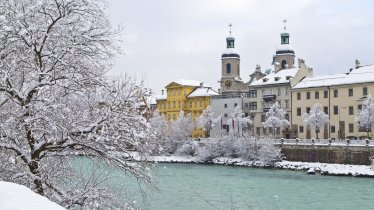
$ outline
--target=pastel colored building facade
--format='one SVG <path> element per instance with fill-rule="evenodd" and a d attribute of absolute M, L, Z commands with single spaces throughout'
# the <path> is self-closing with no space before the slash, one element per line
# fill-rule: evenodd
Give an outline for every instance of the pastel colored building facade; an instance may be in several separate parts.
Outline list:
<path fill-rule="evenodd" d="M 157 97 L 157 108 L 160 114 L 164 115 L 168 121 L 174 121 L 178 118 L 180 111 L 184 111 L 185 114 L 191 113 L 193 119 L 198 118 L 201 114 L 210 104 L 210 99 L 212 95 L 217 95 L 219 94 L 210 87 L 206 86 L 201 82 L 193 80 L 178 80 L 168 84 L 165 88 L 167 93 Z M 191 135 L 193 137 L 205 137 L 205 132 L 200 128 L 196 128 Z"/>
<path fill-rule="evenodd" d="M 361 109 L 363 100 L 369 95 L 374 96 L 374 65 L 366 66 L 361 66 L 356 60 L 356 67 L 351 69 L 346 73 L 305 78 L 293 87 L 292 91 L 292 125 L 297 128 L 297 132 L 296 136 L 299 138 L 316 138 L 316 133 L 304 125 L 303 118 L 304 113 L 308 112 L 314 104 L 319 103 L 325 113 L 329 115 L 329 123 L 325 123 L 324 127 L 319 131 L 319 137 L 325 139 L 331 138 L 332 139 L 365 139 L 367 136 L 367 132 L 359 128 L 356 119 L 357 111 Z M 373 134 L 370 132 L 371 139 L 373 139 Z"/>

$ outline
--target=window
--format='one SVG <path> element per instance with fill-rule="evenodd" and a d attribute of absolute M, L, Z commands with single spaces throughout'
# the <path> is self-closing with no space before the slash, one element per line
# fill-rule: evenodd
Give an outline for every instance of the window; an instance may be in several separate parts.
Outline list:
<path fill-rule="evenodd" d="M 350 123 L 349 124 L 349 133 L 353 133 L 354 131 L 354 124 Z"/>
<path fill-rule="evenodd" d="M 197 107 L 197 101 L 194 101 L 194 107 Z"/>
<path fill-rule="evenodd" d="M 306 113 L 310 114 L 309 113 L 310 111 L 310 107 L 306 107 Z"/>
<path fill-rule="evenodd" d="M 301 108 L 297 108 L 297 116 L 301 116 Z"/>
<path fill-rule="evenodd" d="M 247 103 L 245 103 L 245 108 L 248 108 L 249 106 L 249 104 Z"/>
<path fill-rule="evenodd" d="M 289 89 L 287 87 L 285 90 L 285 95 L 289 95 Z"/>
<path fill-rule="evenodd" d="M 171 108 L 176 108 L 176 103 L 177 102 L 173 101 L 173 107 Z"/>
<path fill-rule="evenodd" d="M 289 114 L 285 114 L 285 119 L 289 121 Z"/>
<path fill-rule="evenodd" d="M 297 100 L 301 100 L 301 93 L 297 93 Z"/>
<path fill-rule="evenodd" d="M 304 131 L 304 127 L 303 126 L 299 126 L 299 133 L 303 133 Z"/>
<path fill-rule="evenodd" d="M 176 94 L 176 90 L 173 90 L 173 96 L 177 95 Z"/>
<path fill-rule="evenodd" d="M 348 91 L 348 96 L 351 97 L 353 96 L 353 89 L 351 87 Z"/>
<path fill-rule="evenodd" d="M 328 98 L 328 91 L 324 91 L 324 98 Z"/>
<path fill-rule="evenodd" d="M 168 109 L 172 108 L 171 107 L 170 102 L 168 102 Z"/>
<path fill-rule="evenodd" d="M 265 114 L 261 115 L 261 122 L 265 122 L 265 115 L 263 115 Z"/>
<path fill-rule="evenodd" d="M 260 130 L 261 128 L 260 127 L 256 127 L 256 131 L 257 135 L 260 135 Z"/>
<path fill-rule="evenodd" d="M 178 94 L 180 97 L 181 93 L 181 89 L 178 89 Z"/>
<path fill-rule="evenodd" d="M 231 73 L 231 65 L 232 64 L 228 63 L 226 65 L 226 72 L 227 74 Z"/>
<path fill-rule="evenodd" d="M 228 107 L 227 104 L 224 104 L 224 108 L 227 108 Z"/>
<path fill-rule="evenodd" d="M 335 126 L 331 126 L 330 130 L 331 128 L 331 133 L 335 133 L 336 131 L 336 130 Z"/>
<path fill-rule="evenodd" d="M 289 108 L 289 100 L 285 100 L 285 108 Z"/>
<path fill-rule="evenodd" d="M 249 105 L 249 109 L 252 110 L 257 110 L 257 102 L 250 102 Z"/>
<path fill-rule="evenodd" d="M 176 118 L 176 114 L 173 114 L 173 119 L 175 122 Z"/>
<path fill-rule="evenodd" d="M 338 106 L 334 106 L 333 108 L 334 110 L 334 115 L 338 115 Z"/>
<path fill-rule="evenodd" d="M 249 90 L 249 97 L 252 98 L 256 98 L 257 96 L 257 90 Z"/>
<path fill-rule="evenodd" d="M 368 95 L 368 91 L 367 87 L 363 87 L 363 94 L 364 96 Z"/>
<path fill-rule="evenodd" d="M 316 91 L 315 94 L 315 99 L 319 99 L 319 91 Z"/>
<path fill-rule="evenodd" d="M 358 110 L 362 110 L 362 105 L 358 105 Z"/>
<path fill-rule="evenodd" d="M 275 77 L 275 81 L 279 81 L 280 79 L 280 77 Z"/>
<path fill-rule="evenodd" d="M 310 92 L 307 92 L 306 97 L 306 99 L 310 99 Z"/>
<path fill-rule="evenodd" d="M 338 90 L 334 90 L 334 97 L 337 98 L 338 96 Z"/>
<path fill-rule="evenodd" d="M 265 90 L 262 90 L 262 95 L 265 95 Z"/>
<path fill-rule="evenodd" d="M 324 113 L 328 115 L 328 107 L 326 105 L 324 108 Z"/>
<path fill-rule="evenodd" d="M 184 91 L 184 96 L 186 96 L 187 95 L 187 91 L 185 89 Z"/>
<path fill-rule="evenodd" d="M 281 94 L 281 89 L 278 89 L 277 92 L 277 96 L 280 96 Z"/>
<path fill-rule="evenodd" d="M 238 104 L 236 103 L 234 103 L 234 108 L 238 106 Z"/>
<path fill-rule="evenodd" d="M 166 103 L 162 104 L 164 105 L 164 109 L 166 109 Z"/>
<path fill-rule="evenodd" d="M 192 108 L 192 101 L 190 101 L 190 108 Z"/>
<path fill-rule="evenodd" d="M 353 106 L 350 106 L 349 109 L 349 115 L 354 115 L 354 110 Z"/>
<path fill-rule="evenodd" d="M 200 100 L 200 107 L 203 107 L 203 102 L 204 101 Z"/>
<path fill-rule="evenodd" d="M 227 118 L 228 116 L 228 114 L 226 113 L 224 113 L 224 117 Z"/>
<path fill-rule="evenodd" d="M 283 70 L 284 69 L 285 69 L 287 65 L 287 61 L 286 60 L 282 60 L 281 65 Z"/>
<path fill-rule="evenodd" d="M 181 101 L 178 101 L 178 108 L 181 108 Z"/>
<path fill-rule="evenodd" d="M 290 80 L 291 76 L 286 76 L 286 80 Z"/>

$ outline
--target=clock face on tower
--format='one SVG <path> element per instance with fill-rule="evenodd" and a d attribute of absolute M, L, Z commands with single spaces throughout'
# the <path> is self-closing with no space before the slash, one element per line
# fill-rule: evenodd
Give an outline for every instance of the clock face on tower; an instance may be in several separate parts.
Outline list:
<path fill-rule="evenodd" d="M 233 83 L 229 80 L 227 80 L 224 82 L 227 87 L 230 87 L 232 84 Z"/>

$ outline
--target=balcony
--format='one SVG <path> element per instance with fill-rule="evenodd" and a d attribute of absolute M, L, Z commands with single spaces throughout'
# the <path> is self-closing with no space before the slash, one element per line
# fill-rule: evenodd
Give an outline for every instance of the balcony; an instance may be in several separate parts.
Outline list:
<path fill-rule="evenodd" d="M 267 112 L 271 109 L 269 107 L 266 107 L 262 108 L 263 112 Z"/>
<path fill-rule="evenodd" d="M 263 100 L 266 101 L 271 101 L 276 99 L 276 95 L 274 94 L 266 94 L 262 96 Z"/>

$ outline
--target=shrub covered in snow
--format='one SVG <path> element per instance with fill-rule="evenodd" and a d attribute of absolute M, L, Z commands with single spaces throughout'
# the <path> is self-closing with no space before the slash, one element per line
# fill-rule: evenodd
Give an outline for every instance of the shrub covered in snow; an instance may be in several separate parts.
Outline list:
<path fill-rule="evenodd" d="M 282 109 L 280 107 L 278 103 L 278 102 L 271 106 L 269 110 L 266 114 L 265 117 L 265 121 L 263 124 L 264 126 L 268 128 L 272 128 L 274 139 L 276 135 L 276 130 L 289 125 L 288 119 L 287 121 L 285 118 L 286 112 Z"/>

